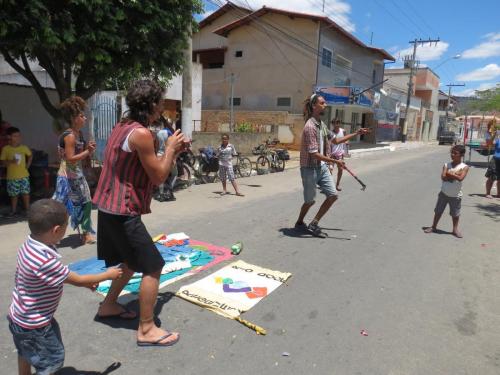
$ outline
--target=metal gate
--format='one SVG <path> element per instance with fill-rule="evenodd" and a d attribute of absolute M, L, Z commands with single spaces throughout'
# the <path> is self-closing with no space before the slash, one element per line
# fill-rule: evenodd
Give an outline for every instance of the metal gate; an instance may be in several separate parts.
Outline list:
<path fill-rule="evenodd" d="M 111 97 L 97 94 L 90 100 L 90 106 L 93 117 L 93 134 L 96 144 L 96 151 L 93 158 L 101 164 L 103 160 L 105 147 L 109 136 L 118 119 L 117 100 Z"/>

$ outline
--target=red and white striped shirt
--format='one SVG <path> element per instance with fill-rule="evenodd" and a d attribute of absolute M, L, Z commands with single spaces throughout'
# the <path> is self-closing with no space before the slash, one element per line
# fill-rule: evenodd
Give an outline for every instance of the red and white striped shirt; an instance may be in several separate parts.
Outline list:
<path fill-rule="evenodd" d="M 17 259 L 17 267 L 15 277 L 15 282 L 9 314 L 12 321 L 23 328 L 34 329 L 42 327 L 49 324 L 58 306 L 63 290 L 63 283 L 70 272 L 67 266 L 63 265 L 60 260 L 61 256 L 56 250 L 34 239 L 29 236 L 25 243 L 19 248 Z"/>

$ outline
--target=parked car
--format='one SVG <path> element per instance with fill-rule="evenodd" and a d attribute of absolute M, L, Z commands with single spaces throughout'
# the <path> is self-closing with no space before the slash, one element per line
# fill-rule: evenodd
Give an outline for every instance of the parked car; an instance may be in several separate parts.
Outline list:
<path fill-rule="evenodd" d="M 452 131 L 442 131 L 438 138 L 439 145 L 442 145 L 446 143 L 454 145 L 457 143 L 458 139 L 457 135 Z"/>

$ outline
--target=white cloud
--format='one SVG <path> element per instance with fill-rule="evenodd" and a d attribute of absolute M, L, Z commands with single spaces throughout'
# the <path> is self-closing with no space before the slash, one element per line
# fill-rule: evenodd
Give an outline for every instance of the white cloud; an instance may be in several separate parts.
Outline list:
<path fill-rule="evenodd" d="M 388 48 L 387 49 L 388 52 L 393 53 L 394 53 L 400 49 L 400 46 L 396 45 L 392 46 Z"/>
<path fill-rule="evenodd" d="M 496 64 L 489 64 L 484 67 L 479 68 L 470 72 L 460 74 L 456 76 L 456 80 L 463 81 L 484 81 L 493 79 L 500 76 L 500 67 Z"/>
<path fill-rule="evenodd" d="M 322 12 L 322 0 L 309 1 L 299 0 L 289 0 L 285 2 L 276 0 L 239 0 L 233 1 L 236 5 L 248 7 L 249 4 L 253 10 L 258 9 L 265 5 L 269 7 L 318 15 L 323 16 L 327 16 L 337 23 L 347 31 L 353 33 L 356 29 L 355 25 L 350 18 L 351 6 L 346 1 L 340 0 L 325 0 L 325 13 Z"/>
<path fill-rule="evenodd" d="M 450 44 L 442 41 L 441 42 L 429 44 L 430 43 L 419 44 L 417 47 L 416 59 L 420 61 L 427 61 L 438 60 L 447 50 Z M 411 46 L 396 53 L 403 57 L 407 55 L 411 56 L 413 53 L 413 46 Z"/>
<path fill-rule="evenodd" d="M 463 58 L 485 58 L 489 57 L 500 56 L 500 32 L 495 33 L 489 33 L 484 36 L 488 41 L 483 42 L 476 46 L 463 52 L 462 55 Z"/>
<path fill-rule="evenodd" d="M 456 92 L 453 93 L 453 95 L 458 96 L 474 96 L 476 91 L 480 91 L 492 88 L 498 85 L 499 85 L 499 83 L 489 82 L 488 83 L 484 83 L 480 85 L 475 88 L 470 88 L 466 89 Z"/>

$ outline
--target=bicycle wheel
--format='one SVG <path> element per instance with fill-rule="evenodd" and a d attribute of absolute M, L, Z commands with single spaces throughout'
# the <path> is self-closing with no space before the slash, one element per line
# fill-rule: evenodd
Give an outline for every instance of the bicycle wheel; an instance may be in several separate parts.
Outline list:
<path fill-rule="evenodd" d="M 190 181 L 191 177 L 191 173 L 190 169 L 187 165 L 183 164 L 181 167 L 181 169 L 182 173 L 178 175 L 178 179 L 185 181 Z"/>
<path fill-rule="evenodd" d="M 239 159 L 238 167 L 239 173 L 241 177 L 247 177 L 251 176 L 252 168 L 252 164 L 249 158 L 244 157 Z"/>
<path fill-rule="evenodd" d="M 276 169 L 278 172 L 282 172 L 285 168 L 285 160 L 281 159 L 282 158 L 277 158 L 276 161 Z"/>
<path fill-rule="evenodd" d="M 196 158 L 192 152 L 187 152 L 187 153 L 185 157 L 185 161 L 190 167 L 194 168 L 195 166 Z"/>
<path fill-rule="evenodd" d="M 260 174 L 265 174 L 269 173 L 270 167 L 269 159 L 266 156 L 262 155 L 257 158 L 256 165 L 257 174 L 262 175 Z"/>

